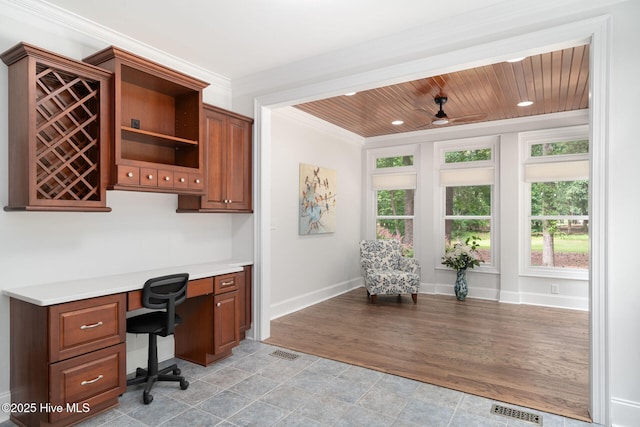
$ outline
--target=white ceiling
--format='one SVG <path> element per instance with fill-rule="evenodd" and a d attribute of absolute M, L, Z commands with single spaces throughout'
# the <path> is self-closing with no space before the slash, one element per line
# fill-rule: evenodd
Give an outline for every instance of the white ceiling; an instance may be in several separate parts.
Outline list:
<path fill-rule="evenodd" d="M 62 8 L 124 35 L 185 60 L 226 78 L 232 79 L 247 76 L 290 63 L 396 33 L 420 25 L 433 26 L 433 31 L 439 33 L 445 30 L 438 25 L 439 21 L 494 5 L 506 0 L 256 0 L 47 0 L 46 3 Z"/>

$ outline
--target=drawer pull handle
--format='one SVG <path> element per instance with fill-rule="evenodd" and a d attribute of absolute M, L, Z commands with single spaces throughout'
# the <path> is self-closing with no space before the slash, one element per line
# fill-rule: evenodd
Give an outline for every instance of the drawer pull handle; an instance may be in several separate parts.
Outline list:
<path fill-rule="evenodd" d="M 128 172 L 127 175 L 127 177 L 131 178 L 132 176 L 133 178 L 133 173 L 132 172 Z"/>
<path fill-rule="evenodd" d="M 151 174 L 150 174 L 146 177 L 150 180 L 154 179 L 153 178 L 153 175 Z"/>
<path fill-rule="evenodd" d="M 180 182 L 183 183 L 185 182 L 185 179 L 184 178 L 180 178 Z"/>
<path fill-rule="evenodd" d="M 95 328 L 103 325 L 103 322 L 101 321 L 98 322 L 90 325 L 83 325 L 79 328 L 82 330 Z"/>
<path fill-rule="evenodd" d="M 222 306 L 221 305 L 221 303 L 219 302 L 215 305 L 218 307 Z"/>
<path fill-rule="evenodd" d="M 92 384 L 102 379 L 103 377 L 103 375 L 102 374 L 97 377 L 91 380 L 85 380 L 80 383 L 82 385 L 80 386 L 84 386 L 87 385 Z"/>
<path fill-rule="evenodd" d="M 198 184 L 200 184 L 200 179 L 195 179 L 195 183 Z"/>
<path fill-rule="evenodd" d="M 234 284 L 234 280 L 230 280 L 230 281 L 221 282 L 221 287 L 230 286 Z"/>
<path fill-rule="evenodd" d="M 170 177 L 169 176 L 165 176 L 164 179 L 165 181 L 169 181 L 170 179 Z"/>

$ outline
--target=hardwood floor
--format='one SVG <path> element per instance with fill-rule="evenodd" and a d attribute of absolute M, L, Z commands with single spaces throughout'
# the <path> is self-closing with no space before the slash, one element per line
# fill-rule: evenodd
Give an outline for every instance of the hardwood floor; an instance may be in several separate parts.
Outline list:
<path fill-rule="evenodd" d="M 377 305 L 369 304 L 364 287 L 271 321 L 271 337 L 265 342 L 294 350 L 365 367 L 509 403 L 582 420 L 589 421 L 589 316 L 587 312 L 523 305 L 514 305 L 474 299 L 459 302 L 452 296 L 419 295 L 417 304 L 413 304 L 410 296 L 378 296 Z"/>

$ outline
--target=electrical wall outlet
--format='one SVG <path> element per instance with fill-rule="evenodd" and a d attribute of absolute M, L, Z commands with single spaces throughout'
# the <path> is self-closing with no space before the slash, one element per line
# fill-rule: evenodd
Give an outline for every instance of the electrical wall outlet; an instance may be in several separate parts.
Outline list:
<path fill-rule="evenodd" d="M 559 284 L 551 284 L 551 293 L 554 294 L 558 294 L 560 293 Z"/>

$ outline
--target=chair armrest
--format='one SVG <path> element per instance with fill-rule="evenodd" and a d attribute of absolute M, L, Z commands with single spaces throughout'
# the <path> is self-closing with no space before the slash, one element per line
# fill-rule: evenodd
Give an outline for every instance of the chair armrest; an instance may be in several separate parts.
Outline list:
<path fill-rule="evenodd" d="M 417 260 L 413 258 L 408 258 L 403 256 L 399 258 L 399 269 L 403 271 L 418 274 L 420 274 L 420 266 Z"/>

